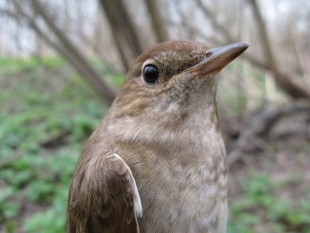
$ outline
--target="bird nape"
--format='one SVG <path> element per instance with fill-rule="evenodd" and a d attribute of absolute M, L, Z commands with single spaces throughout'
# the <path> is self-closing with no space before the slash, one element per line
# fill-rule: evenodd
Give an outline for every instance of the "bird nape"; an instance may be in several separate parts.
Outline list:
<path fill-rule="evenodd" d="M 127 80 L 105 117 L 86 143 L 77 163 L 70 188 L 67 215 L 67 232 L 142 233 L 166 232 L 175 233 L 203 232 L 222 233 L 226 232 L 227 211 L 227 172 L 226 153 L 219 126 L 216 105 L 216 91 L 220 71 L 249 47 L 246 43 L 241 42 L 218 48 L 213 48 L 207 43 L 182 40 L 175 40 L 156 45 L 149 49 L 135 60 L 127 75 Z"/>

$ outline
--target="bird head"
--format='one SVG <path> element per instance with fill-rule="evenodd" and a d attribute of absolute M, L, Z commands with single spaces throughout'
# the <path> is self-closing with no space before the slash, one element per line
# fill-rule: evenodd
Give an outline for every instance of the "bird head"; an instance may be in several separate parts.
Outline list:
<path fill-rule="evenodd" d="M 248 48 L 248 44 L 241 42 L 214 49 L 209 43 L 188 41 L 184 40 L 175 40 L 156 45 L 148 50 L 137 58 L 133 64 L 127 75 L 127 81 L 112 106 L 115 118 L 123 121 L 128 120 L 127 124 L 131 124 L 129 119 L 138 121 L 143 125 L 152 124 L 157 126 L 174 127 L 196 112 L 202 109 L 206 109 L 215 103 L 216 89 L 219 78 L 219 72 L 228 64 Z"/>

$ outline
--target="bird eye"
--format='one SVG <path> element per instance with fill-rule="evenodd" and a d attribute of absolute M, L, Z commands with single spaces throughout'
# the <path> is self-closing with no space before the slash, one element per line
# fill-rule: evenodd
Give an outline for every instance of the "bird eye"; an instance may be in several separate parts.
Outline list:
<path fill-rule="evenodd" d="M 143 77 L 145 81 L 149 84 L 154 84 L 158 78 L 159 76 L 159 72 L 156 66 L 152 65 L 146 65 L 143 70 Z"/>

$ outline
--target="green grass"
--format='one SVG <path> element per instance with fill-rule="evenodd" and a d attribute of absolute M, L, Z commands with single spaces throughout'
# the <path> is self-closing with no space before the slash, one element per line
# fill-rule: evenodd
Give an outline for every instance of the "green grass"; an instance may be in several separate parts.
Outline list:
<path fill-rule="evenodd" d="M 241 180 L 241 184 L 243 192 L 239 199 L 231 201 L 230 209 L 229 232 L 248 233 L 254 233 L 255 226 L 261 226 L 267 222 L 271 224 L 265 230 L 275 233 L 292 232 L 299 232 L 310 233 L 310 220 L 309 216 L 310 210 L 310 204 L 307 198 L 297 200 L 286 198 L 277 194 L 277 190 L 281 190 L 281 185 L 271 180 L 271 178 L 266 174 L 260 173 L 256 171 L 248 177 Z"/>
<path fill-rule="evenodd" d="M 2 108 L 0 114 L 0 175 L 2 182 L 0 196 L 0 225 L 4 225 L 7 232 L 14 232 L 20 225 L 25 232 L 65 232 L 66 206 L 67 194 L 75 164 L 83 145 L 106 111 L 108 107 L 87 89 L 70 78 L 58 76 L 45 72 L 46 67 L 54 69 L 60 69 L 67 64 L 62 58 L 42 58 L 43 68 L 41 63 L 36 63 L 36 59 L 0 58 L 0 86 L 2 86 L 0 94 L 0 104 Z M 61 147 L 45 148 L 44 143 L 64 133 L 68 133 L 65 143 Z M 25 202 L 29 206 L 33 206 L 33 212 L 25 212 Z M 67 73 L 69 77 L 74 74 Z"/>

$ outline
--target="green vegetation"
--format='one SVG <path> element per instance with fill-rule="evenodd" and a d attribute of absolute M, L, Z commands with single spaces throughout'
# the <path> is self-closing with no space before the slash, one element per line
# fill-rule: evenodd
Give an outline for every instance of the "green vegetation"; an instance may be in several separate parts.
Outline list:
<path fill-rule="evenodd" d="M 84 143 L 107 109 L 106 105 L 100 101 L 86 87 L 77 84 L 75 74 L 71 71 L 65 77 L 56 71 L 67 65 L 61 58 L 43 58 L 39 64 L 32 58 L 28 59 L 0 58 L 0 105 L 2 109 L 0 113 L 0 175 L 1 179 L 0 206 L 0 225 L 4 224 L 7 232 L 12 232 L 16 229 L 20 228 L 29 233 L 42 232 L 64 232 L 65 226 L 67 194 L 75 164 Z"/>
<path fill-rule="evenodd" d="M 11 233 L 15 232 L 38 233 L 58 233 L 65 232 L 65 226 L 67 194 L 75 164 L 80 152 L 88 137 L 107 110 L 107 106 L 97 98 L 82 80 L 71 70 L 63 59 L 58 57 L 37 59 L 33 58 L 22 59 L 10 58 L 0 58 L 0 142 L 0 231 Z M 296 200 L 279 195 L 279 190 L 283 190 L 283 184 L 274 180 L 267 174 L 261 174 L 260 169 L 253 169 L 240 178 L 234 175 L 240 190 L 237 196 L 231 197 L 228 233 L 250 233 L 254 232 L 277 233 L 289 232 L 310 233 L 310 194 Z M 123 82 L 123 76 L 113 74 L 94 62 L 101 72 L 117 85 Z M 292 180 L 299 181 L 300 177 L 293 174 Z M 235 111 L 233 102 L 231 112 Z"/>
<path fill-rule="evenodd" d="M 265 232 L 281 233 L 286 232 L 299 232 L 310 233 L 310 220 L 309 216 L 310 210 L 310 203 L 305 199 L 296 200 L 282 197 L 277 194 L 277 190 L 281 189 L 282 184 L 272 182 L 269 176 L 265 174 L 254 172 L 256 173 L 250 175 L 247 179 L 243 178 L 241 181 L 241 186 L 243 190 L 243 194 L 239 198 L 232 201 L 230 206 L 231 214 L 230 212 L 229 232 L 248 233 L 260 232 L 257 226 L 263 227 L 266 222 L 271 225 L 261 229 L 269 229 Z"/>

